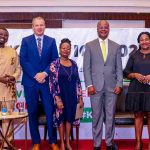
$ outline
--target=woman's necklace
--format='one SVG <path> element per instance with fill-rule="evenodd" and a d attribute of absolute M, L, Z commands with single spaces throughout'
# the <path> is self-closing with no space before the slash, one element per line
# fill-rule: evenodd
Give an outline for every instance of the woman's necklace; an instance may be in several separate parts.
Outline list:
<path fill-rule="evenodd" d="M 147 58 L 146 57 L 146 54 L 143 53 L 143 59 Z"/>
<path fill-rule="evenodd" d="M 141 49 L 141 53 L 143 54 L 143 59 L 145 59 L 147 54 L 150 54 L 150 52 L 143 52 Z"/>
<path fill-rule="evenodd" d="M 72 71 L 72 65 L 70 68 L 70 75 L 69 73 L 62 64 L 63 71 L 64 70 L 68 77 L 68 81 L 71 81 Z"/>

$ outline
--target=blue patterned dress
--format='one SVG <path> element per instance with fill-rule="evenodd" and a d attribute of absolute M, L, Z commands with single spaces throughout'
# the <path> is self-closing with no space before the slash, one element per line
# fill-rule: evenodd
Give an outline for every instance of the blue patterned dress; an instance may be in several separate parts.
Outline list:
<path fill-rule="evenodd" d="M 79 96 L 82 96 L 82 92 L 81 85 L 78 72 L 77 64 L 72 60 L 69 60 L 72 62 L 72 66 L 68 67 L 64 66 L 60 64 L 60 59 L 55 60 L 57 61 L 52 62 L 52 63 L 50 67 L 50 80 L 49 84 L 50 86 L 50 90 L 53 95 L 53 96 L 55 100 L 55 96 L 59 96 L 61 99 L 64 105 L 64 107 L 62 110 L 58 109 L 56 103 L 55 105 L 54 122 L 54 126 L 60 126 L 60 124 L 67 121 L 68 122 L 75 124 L 79 124 L 79 120 L 75 120 L 76 104 L 77 106 Z"/>

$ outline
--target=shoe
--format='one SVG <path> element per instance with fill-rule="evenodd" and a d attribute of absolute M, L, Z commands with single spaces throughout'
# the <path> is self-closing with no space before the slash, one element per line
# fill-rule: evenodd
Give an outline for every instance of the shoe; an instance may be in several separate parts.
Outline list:
<path fill-rule="evenodd" d="M 150 150 L 150 144 L 149 142 L 147 149 Z"/>
<path fill-rule="evenodd" d="M 11 148 L 7 147 L 3 147 L 3 149 L 1 150 L 9 150 Z"/>
<path fill-rule="evenodd" d="M 66 150 L 65 145 L 64 143 L 60 143 L 60 150 Z"/>
<path fill-rule="evenodd" d="M 137 142 L 135 147 L 134 150 L 142 150 L 143 145 L 142 142 Z M 138 145 L 138 146 L 137 147 L 137 145 Z M 149 149 L 148 148 L 148 150 L 149 150 Z"/>
<path fill-rule="evenodd" d="M 72 148 L 70 144 L 69 145 L 65 145 L 65 149 L 68 150 L 72 150 Z"/>
<path fill-rule="evenodd" d="M 92 150 L 101 150 L 101 147 L 94 147 L 94 149 Z"/>
<path fill-rule="evenodd" d="M 54 150 L 60 150 L 57 144 L 51 144 L 51 149 Z"/>
<path fill-rule="evenodd" d="M 34 144 L 32 148 L 32 150 L 40 150 L 40 144 Z"/>
<path fill-rule="evenodd" d="M 111 146 L 107 146 L 107 150 L 118 150 L 118 148 L 116 144 L 114 142 Z"/>
<path fill-rule="evenodd" d="M 148 145 L 148 150 L 150 150 L 150 142 Z"/>

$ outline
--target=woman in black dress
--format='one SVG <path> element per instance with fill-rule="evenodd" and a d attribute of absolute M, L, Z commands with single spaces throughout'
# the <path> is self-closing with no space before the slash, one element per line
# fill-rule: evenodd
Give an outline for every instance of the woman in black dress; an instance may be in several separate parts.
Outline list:
<path fill-rule="evenodd" d="M 135 120 L 135 135 L 136 139 L 135 150 L 142 150 L 142 143 L 141 136 L 142 138 L 143 123 L 144 117 L 146 114 L 148 122 L 148 126 L 149 140 L 150 138 L 150 33 L 148 32 L 143 32 L 141 33 L 140 33 L 137 39 L 137 40 L 139 44 L 139 50 L 130 56 L 125 69 L 124 72 L 125 77 L 126 77 L 131 80 L 130 83 L 128 90 L 128 92 L 126 98 L 126 110 L 128 111 L 132 111 L 134 112 Z M 150 150 L 150 139 L 149 141 L 148 150 Z"/>

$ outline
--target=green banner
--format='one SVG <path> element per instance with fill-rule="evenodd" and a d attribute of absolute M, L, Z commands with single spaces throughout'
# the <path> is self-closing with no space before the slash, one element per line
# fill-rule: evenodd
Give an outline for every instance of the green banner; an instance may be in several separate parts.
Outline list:
<path fill-rule="evenodd" d="M 83 118 L 81 120 L 82 123 L 87 123 L 92 122 L 92 111 L 90 107 L 86 108 L 84 108 Z"/>

